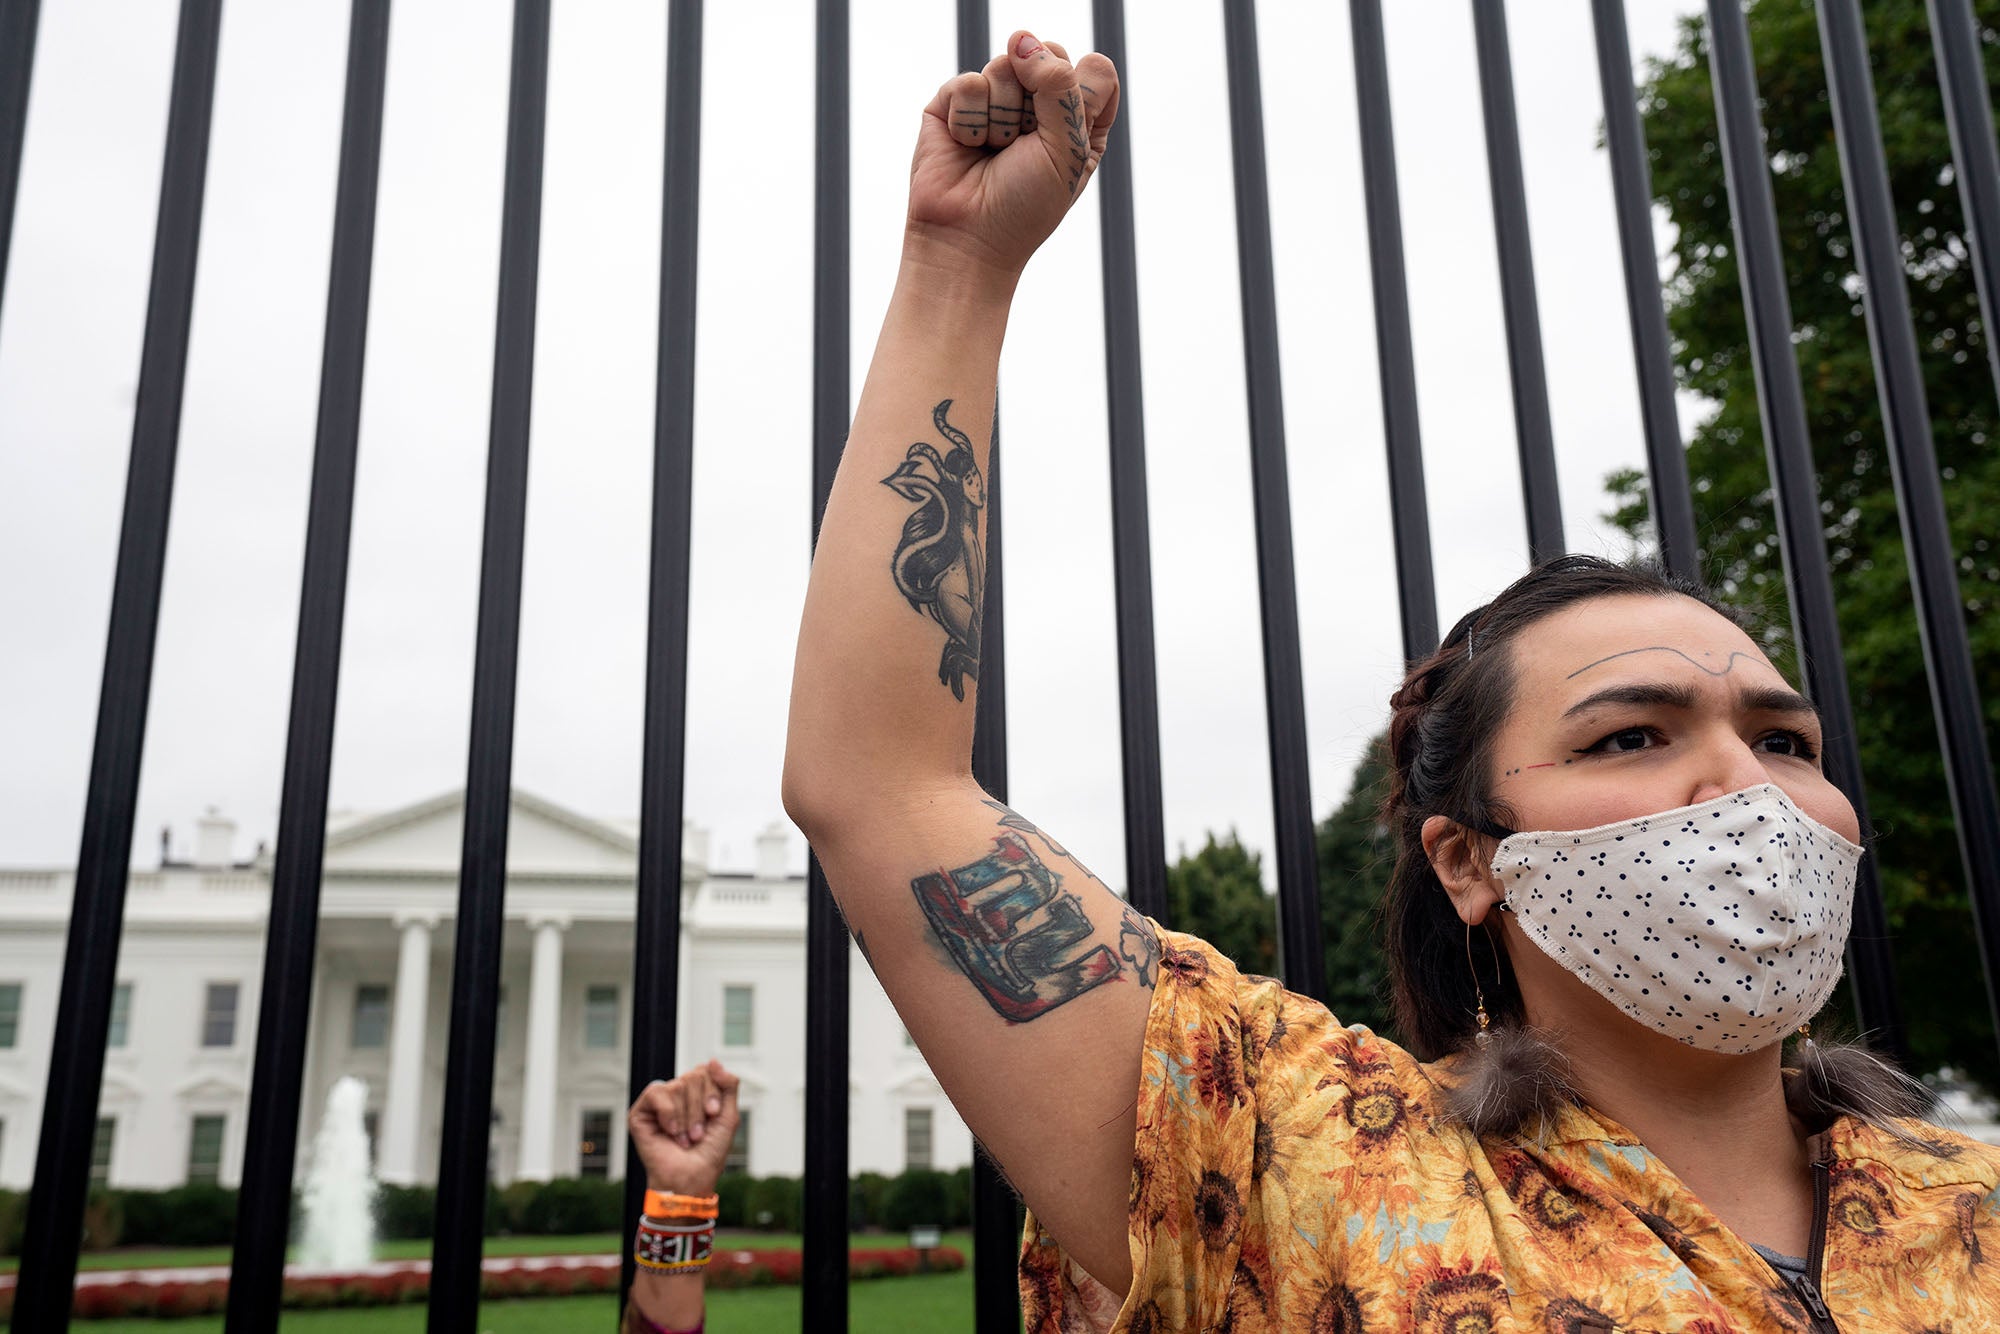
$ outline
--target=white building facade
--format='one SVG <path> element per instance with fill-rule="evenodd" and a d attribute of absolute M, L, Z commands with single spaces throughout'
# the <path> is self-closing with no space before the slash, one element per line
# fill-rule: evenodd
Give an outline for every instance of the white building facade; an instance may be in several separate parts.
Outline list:
<path fill-rule="evenodd" d="M 200 822 L 194 858 L 131 874 L 92 1176 L 115 1187 L 166 1187 L 203 1179 L 234 1186 L 240 1177 L 270 888 L 269 856 L 233 862 L 234 826 L 213 814 Z M 517 790 L 511 812 L 491 1156 L 494 1181 L 625 1173 L 637 833 L 632 827 L 590 819 Z M 456 793 L 384 814 L 330 822 L 302 1103 L 300 1167 L 333 1083 L 345 1074 L 364 1080 L 378 1177 L 399 1184 L 435 1182 L 439 1152 L 463 805 Z M 732 1165 L 757 1175 L 800 1175 L 804 1162 L 805 878 L 788 870 L 793 834 L 777 824 L 758 838 L 755 870 L 722 872 L 707 866 L 707 837 L 690 825 L 685 836 L 676 1051 L 681 1066 L 716 1057 L 741 1076 L 745 1125 L 732 1150 Z M 74 876 L 67 870 L 0 870 L 0 1188 L 25 1189 L 32 1179 Z M 914 1165 L 949 1170 L 971 1162 L 971 1139 L 857 951 L 851 961 L 850 1169 L 894 1174 Z"/>

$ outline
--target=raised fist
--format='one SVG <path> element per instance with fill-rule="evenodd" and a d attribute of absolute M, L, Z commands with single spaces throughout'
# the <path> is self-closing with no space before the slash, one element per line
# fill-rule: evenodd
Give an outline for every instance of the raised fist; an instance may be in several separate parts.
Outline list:
<path fill-rule="evenodd" d="M 1101 157 L 1118 107 L 1118 75 L 1108 58 L 1093 52 L 1072 66 L 1064 48 L 1021 30 L 982 71 L 958 75 L 943 85 L 925 112 L 912 168 L 908 225 L 912 236 L 959 251 L 969 259 L 1017 274 L 1078 198 Z"/>
<path fill-rule="evenodd" d="M 739 1078 L 726 1070 L 719 1061 L 710 1061 L 667 1081 L 656 1080 L 647 1085 L 628 1112 L 628 1129 L 645 1171 L 649 1188 L 691 1195 L 712 1194 L 740 1120 L 738 1105 Z"/>

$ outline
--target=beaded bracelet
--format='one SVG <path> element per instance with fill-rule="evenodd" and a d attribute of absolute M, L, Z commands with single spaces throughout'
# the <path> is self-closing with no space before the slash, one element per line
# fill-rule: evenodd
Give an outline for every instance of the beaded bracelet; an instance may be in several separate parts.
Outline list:
<path fill-rule="evenodd" d="M 714 1220 L 674 1219 L 665 1221 L 642 1217 L 638 1225 L 634 1243 L 634 1259 L 640 1266 L 657 1271 L 685 1271 L 705 1267 L 712 1253 Z"/>

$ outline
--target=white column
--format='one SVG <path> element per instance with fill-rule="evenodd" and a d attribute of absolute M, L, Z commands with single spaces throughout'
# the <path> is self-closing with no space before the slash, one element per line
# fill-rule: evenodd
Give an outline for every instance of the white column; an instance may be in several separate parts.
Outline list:
<path fill-rule="evenodd" d="M 563 937 L 568 921 L 561 916 L 537 915 L 528 919 L 532 940 L 519 1153 L 516 1180 L 547 1180 L 552 1177 L 556 1130 L 555 1117 Z"/>
<path fill-rule="evenodd" d="M 436 917 L 400 914 L 393 919 L 401 934 L 391 1022 L 389 1072 L 378 1155 L 377 1176 L 384 1181 L 404 1186 L 420 1181 L 419 1144 L 422 1115 L 423 1064 L 429 987 L 430 938 Z"/>

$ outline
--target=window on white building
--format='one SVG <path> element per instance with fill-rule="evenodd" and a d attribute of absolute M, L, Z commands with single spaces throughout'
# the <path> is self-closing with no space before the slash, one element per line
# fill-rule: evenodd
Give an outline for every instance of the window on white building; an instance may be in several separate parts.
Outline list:
<path fill-rule="evenodd" d="M 931 1108 L 905 1108 L 905 1170 L 931 1169 L 933 1163 L 933 1114 Z"/>
<path fill-rule="evenodd" d="M 618 987 L 612 985 L 588 986 L 585 994 L 584 1017 L 584 1047 L 592 1049 L 615 1049 L 617 1045 L 620 1015 Z"/>
<path fill-rule="evenodd" d="M 202 1046 L 206 1048 L 227 1048 L 235 1045 L 239 987 L 236 982 L 207 983 L 202 1025 Z"/>
<path fill-rule="evenodd" d="M 379 1049 L 386 1046 L 389 1022 L 390 991 L 387 985 L 365 984 L 356 987 L 352 1020 L 351 1046 L 355 1049 Z"/>
<path fill-rule="evenodd" d="M 117 984 L 114 990 L 106 1048 L 125 1048 L 129 1041 L 129 1024 L 132 993 L 132 983 L 122 982 Z"/>
<path fill-rule="evenodd" d="M 754 988 L 746 985 L 724 986 L 722 1043 L 726 1046 L 745 1047 L 753 1044 Z"/>
<path fill-rule="evenodd" d="M 17 982 L 0 983 L 0 1049 L 14 1048 L 17 1043 L 23 985 Z"/>
<path fill-rule="evenodd" d="M 611 1143 L 611 1112 L 607 1109 L 588 1109 L 582 1112 L 579 1148 L 579 1177 L 606 1179 L 609 1174 Z"/>
<path fill-rule="evenodd" d="M 495 1015 L 495 1046 L 497 1050 L 505 1048 L 508 993 L 504 984 L 498 988 Z"/>
<path fill-rule="evenodd" d="M 377 1160 L 377 1152 L 379 1125 L 379 1112 L 375 1110 L 365 1110 L 363 1116 L 363 1126 L 368 1145 L 368 1161 L 372 1172 Z"/>
<path fill-rule="evenodd" d="M 916 1045 L 913 1037 L 905 1027 L 901 1031 L 902 1047 L 914 1049 Z"/>
<path fill-rule="evenodd" d="M 749 1172 L 751 1111 L 744 1107 L 739 1112 L 739 1123 L 725 1158 L 723 1171 L 727 1173 L 745 1173 Z"/>
<path fill-rule="evenodd" d="M 225 1121 L 224 1115 L 196 1115 L 192 1120 L 186 1180 L 190 1184 L 215 1184 L 219 1181 Z"/>
<path fill-rule="evenodd" d="M 91 1155 L 90 1180 L 93 1185 L 103 1185 L 108 1184 L 116 1124 L 115 1117 L 99 1117 L 96 1122 Z"/>

